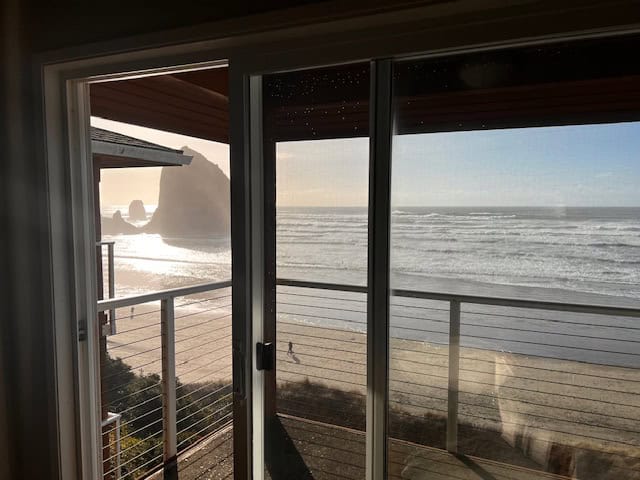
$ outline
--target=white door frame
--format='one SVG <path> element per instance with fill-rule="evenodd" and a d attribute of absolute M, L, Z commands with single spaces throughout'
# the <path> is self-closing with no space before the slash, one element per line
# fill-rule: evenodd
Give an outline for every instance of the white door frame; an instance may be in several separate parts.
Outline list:
<path fill-rule="evenodd" d="M 478 1 L 468 1 L 408 7 L 389 12 L 379 8 L 346 10 L 339 1 L 146 36 L 97 44 L 42 55 L 34 62 L 40 78 L 35 94 L 43 100 L 43 143 L 48 173 L 48 192 L 54 309 L 53 313 L 56 372 L 56 401 L 60 479 L 101 478 L 98 385 L 97 344 L 93 208 L 87 81 L 170 70 L 182 66 L 199 67 L 213 60 L 229 59 L 232 80 L 244 86 L 230 86 L 232 161 L 259 168 L 262 160 L 250 141 L 250 75 L 385 57 L 429 54 L 433 56 L 590 37 L 612 36 L 640 31 L 640 18 L 631 14 L 636 2 L 627 2 L 629 8 L 578 4 L 568 7 L 549 1 L 532 2 Z M 261 302 L 260 268 L 250 269 L 260 264 L 261 252 L 254 244 L 246 264 L 247 310 L 257 322 L 255 306 Z M 260 171 L 253 170 L 254 180 L 246 177 L 246 212 L 254 216 L 245 222 L 250 234 L 246 238 L 259 239 L 261 232 L 257 230 L 255 196 Z M 251 399 L 251 376 L 247 376 L 247 396 Z M 251 365 L 251 349 L 244 352 L 247 365 Z M 77 341 L 84 330 L 88 341 Z M 234 65 L 241 65 L 236 75 Z"/>

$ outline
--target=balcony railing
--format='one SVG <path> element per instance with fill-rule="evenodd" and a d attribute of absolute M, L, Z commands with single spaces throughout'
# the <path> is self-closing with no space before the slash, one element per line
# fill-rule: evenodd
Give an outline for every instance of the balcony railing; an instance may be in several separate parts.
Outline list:
<path fill-rule="evenodd" d="M 395 289 L 391 291 L 389 361 L 389 438 L 467 455 L 475 455 L 508 464 L 508 457 L 518 457 L 521 465 L 570 477 L 568 458 L 576 464 L 578 456 L 604 468 L 619 472 L 618 478 L 639 478 L 640 448 L 640 332 L 639 307 Z M 366 383 L 366 287 L 279 279 L 277 294 L 277 353 L 278 413 L 364 431 Z M 403 461 L 393 457 L 403 448 L 391 442 L 389 476 L 400 475 Z M 342 392 L 333 405 L 326 405 L 331 390 Z M 290 387 L 296 384 L 305 384 L 308 394 Z M 447 474 L 444 470 L 430 473 Z"/>
<path fill-rule="evenodd" d="M 117 334 L 108 336 L 106 351 L 102 353 L 103 416 L 119 416 L 119 422 L 104 422 L 103 437 L 104 478 L 141 478 L 161 468 L 168 470 L 177 468 L 177 456 L 179 452 L 208 436 L 230 426 L 232 410 L 231 357 L 231 323 L 230 280 L 172 289 L 145 294 L 98 301 L 98 311 L 119 315 L 119 328 Z M 185 299 L 177 304 L 176 299 Z"/>
<path fill-rule="evenodd" d="M 599 454 L 605 449 L 608 468 L 622 472 L 619 478 L 636 478 L 626 474 L 625 459 L 640 457 L 640 326 L 632 319 L 640 317 L 640 308 L 604 305 L 393 289 L 390 320 L 389 420 L 391 437 L 414 444 L 423 444 L 454 453 L 470 454 L 468 443 L 462 449 L 459 436 L 478 431 L 499 432 L 514 448 L 541 463 L 539 450 L 523 444 L 522 436 L 545 446 L 547 454 L 553 445 Z M 106 351 L 131 366 L 131 370 L 156 375 L 133 392 L 122 392 L 138 402 L 109 413 L 121 415 L 118 448 L 109 448 L 104 477 L 112 478 L 121 470 L 123 478 L 139 478 L 162 467 L 174 469 L 178 452 L 198 440 L 227 427 L 230 421 L 231 389 L 230 295 L 223 293 L 232 283 L 218 282 L 98 302 L 100 311 L 118 311 L 120 327 Z M 276 376 L 279 388 L 278 413 L 364 431 L 364 397 L 366 393 L 366 287 L 279 279 L 277 291 L 277 353 Z M 312 388 L 346 392 L 355 396 L 361 412 L 341 412 L 345 405 L 313 405 L 312 390 L 287 391 L 287 385 L 305 384 L 307 389 Z M 442 439 L 418 440 L 404 428 L 406 422 L 424 421 L 430 415 L 443 418 Z M 390 451 L 390 469 L 401 467 L 394 455 L 408 448 L 396 445 Z M 219 382 L 213 389 L 200 381 L 212 375 Z M 127 315 L 126 309 L 145 305 L 148 309 Z M 611 463 L 612 455 L 623 459 L 621 464 Z M 198 308 L 178 315 L 176 309 Z M 143 321 L 159 313 L 159 321 Z M 197 295 L 178 304 L 175 299 Z M 159 391 L 159 398 L 142 394 Z M 158 439 L 155 444 L 144 443 L 147 438 Z M 398 471 L 389 477 L 405 478 Z M 159 301 L 160 309 L 148 306 Z M 215 291 L 215 297 L 201 298 Z M 489 437 L 479 435 L 478 443 Z M 161 357 L 151 356 L 160 349 Z M 494 460 L 503 460 L 497 452 Z"/>

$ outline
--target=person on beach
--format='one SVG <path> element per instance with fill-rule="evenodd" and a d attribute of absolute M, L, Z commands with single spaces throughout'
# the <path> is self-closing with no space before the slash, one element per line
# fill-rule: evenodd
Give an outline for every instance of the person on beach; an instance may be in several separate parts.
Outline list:
<path fill-rule="evenodd" d="M 292 355 L 294 354 L 293 349 L 293 344 L 290 340 L 288 343 L 288 348 L 287 355 L 291 356 Z"/>

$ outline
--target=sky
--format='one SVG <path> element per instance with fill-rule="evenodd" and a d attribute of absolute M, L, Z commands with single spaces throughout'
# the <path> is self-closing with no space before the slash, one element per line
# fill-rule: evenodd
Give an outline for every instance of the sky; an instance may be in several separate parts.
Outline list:
<path fill-rule="evenodd" d="M 640 122 L 627 123 L 409 135 L 394 136 L 392 175 L 392 202 L 395 207 L 406 206 L 640 206 Z M 368 138 L 284 142 L 277 147 L 277 203 L 282 206 L 366 206 L 368 193 Z M 157 203 L 159 168 L 104 171 L 101 186 L 103 203 L 127 204 L 133 192 L 147 204 Z M 91 124 L 174 148 L 186 145 L 202 153 L 228 174 L 229 151 L 226 145 L 94 118 Z"/>
<path fill-rule="evenodd" d="M 100 192 L 102 205 L 128 205 L 133 199 L 141 199 L 145 205 L 157 205 L 161 167 L 145 167 L 143 168 L 111 169 L 104 169 L 101 173 Z M 228 145 L 201 139 L 103 119 L 91 116 L 91 125 L 123 134 L 175 149 L 187 146 L 201 153 L 210 161 L 218 165 L 227 176 L 229 176 L 229 149 Z"/>

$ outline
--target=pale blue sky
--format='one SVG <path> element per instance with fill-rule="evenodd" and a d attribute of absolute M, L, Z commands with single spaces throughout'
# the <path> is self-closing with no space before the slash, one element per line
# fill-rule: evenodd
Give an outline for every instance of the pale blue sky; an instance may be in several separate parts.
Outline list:
<path fill-rule="evenodd" d="M 393 179 L 393 202 L 395 207 L 410 206 L 640 206 L 640 122 L 628 123 L 410 135 L 394 136 Z M 278 204 L 284 206 L 366 206 L 368 193 L 368 138 L 283 143 L 278 145 Z M 108 204 L 127 204 L 135 197 L 149 204 L 157 203 L 160 168 L 104 171 L 101 186 L 102 199 Z M 227 145 L 100 119 L 92 118 L 92 124 L 174 148 L 186 145 L 202 153 L 229 174 L 229 150 Z"/>
<path fill-rule="evenodd" d="M 393 178 L 393 204 L 400 206 L 640 206 L 640 122 L 616 124 L 516 129 L 395 136 L 394 141 Z M 368 138 L 284 143 L 278 146 L 278 204 L 307 206 L 322 205 L 367 205 Z"/>

